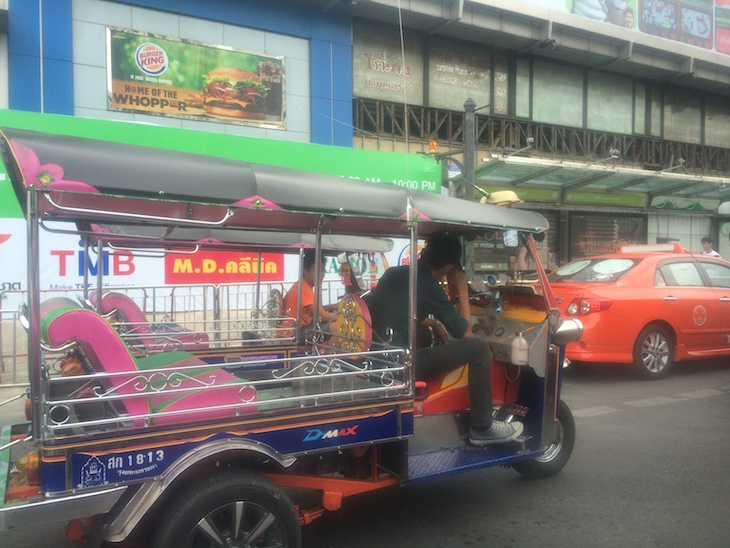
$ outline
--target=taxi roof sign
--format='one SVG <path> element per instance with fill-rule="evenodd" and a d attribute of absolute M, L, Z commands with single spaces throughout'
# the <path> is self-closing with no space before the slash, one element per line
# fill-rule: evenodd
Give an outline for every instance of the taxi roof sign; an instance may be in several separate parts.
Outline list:
<path fill-rule="evenodd" d="M 653 252 L 676 253 L 688 253 L 687 249 L 674 242 L 675 243 L 654 244 L 622 246 L 621 253 L 642 253 Z"/>

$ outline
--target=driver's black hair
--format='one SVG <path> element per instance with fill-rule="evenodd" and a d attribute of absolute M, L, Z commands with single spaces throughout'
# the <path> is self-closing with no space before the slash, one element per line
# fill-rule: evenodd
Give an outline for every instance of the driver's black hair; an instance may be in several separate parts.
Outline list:
<path fill-rule="evenodd" d="M 452 234 L 444 232 L 439 232 L 430 236 L 427 240 L 426 246 L 422 252 L 421 257 L 429 267 L 435 270 L 441 268 L 447 264 L 460 265 L 462 251 L 462 247 L 458 238 Z"/>

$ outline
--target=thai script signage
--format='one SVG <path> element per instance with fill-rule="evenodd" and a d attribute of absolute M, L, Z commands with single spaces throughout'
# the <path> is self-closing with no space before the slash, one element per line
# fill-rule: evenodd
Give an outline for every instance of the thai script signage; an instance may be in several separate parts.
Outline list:
<path fill-rule="evenodd" d="M 285 74 L 283 57 L 249 53 L 229 48 L 111 27 L 107 27 L 107 106 L 109 110 L 131 112 L 226 123 L 237 123 L 285 129 Z"/>
<path fill-rule="evenodd" d="M 363 97 L 410 104 L 423 104 L 423 46 L 421 38 L 410 34 L 406 35 L 402 50 L 399 30 L 393 28 L 355 23 L 353 35 L 353 94 L 357 97 Z"/>
<path fill-rule="evenodd" d="M 472 97 L 478 106 L 490 104 L 490 86 L 491 56 L 489 50 L 481 50 L 477 48 L 443 42 L 434 39 L 429 48 L 429 105 L 452 110 L 463 110 L 466 99 Z"/>
<path fill-rule="evenodd" d="M 259 277 L 262 282 L 279 281 L 283 279 L 284 268 L 283 255 L 276 253 L 262 253 L 260 260 L 257 253 L 218 251 L 201 251 L 194 254 L 184 254 L 170 253 L 165 256 L 165 283 L 187 285 L 206 283 L 210 284 L 255 282 Z"/>
<path fill-rule="evenodd" d="M 598 254 L 618 252 L 623 246 L 641 244 L 647 242 L 647 221 L 644 215 L 617 215 L 593 213 L 589 214 L 575 212 L 570 214 L 570 259 L 593 256 Z"/>

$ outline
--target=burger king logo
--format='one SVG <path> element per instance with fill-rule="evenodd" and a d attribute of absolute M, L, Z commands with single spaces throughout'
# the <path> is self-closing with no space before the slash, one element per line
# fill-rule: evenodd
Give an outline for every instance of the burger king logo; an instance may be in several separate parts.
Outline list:
<path fill-rule="evenodd" d="M 162 47 L 152 43 L 143 43 L 137 49 L 135 55 L 135 60 L 137 65 L 141 71 L 149 75 L 156 76 L 164 73 L 168 66 L 168 56 Z"/>
<path fill-rule="evenodd" d="M 401 251 L 398 257 L 398 264 L 402 266 L 410 264 L 411 260 L 411 247 L 408 243 Z M 420 258 L 421 253 L 425 245 L 419 242 L 417 248 L 417 255 L 416 259 Z"/>

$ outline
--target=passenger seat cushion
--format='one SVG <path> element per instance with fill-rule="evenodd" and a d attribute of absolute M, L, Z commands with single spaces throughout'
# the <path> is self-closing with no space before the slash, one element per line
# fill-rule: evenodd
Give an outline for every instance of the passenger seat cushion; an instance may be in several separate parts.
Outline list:
<path fill-rule="evenodd" d="M 254 386 L 241 384 L 241 379 L 222 369 L 209 366 L 191 354 L 181 351 L 155 354 L 136 360 L 139 371 L 147 371 L 155 369 L 177 369 L 168 375 L 162 372 L 150 376 L 150 382 L 146 389 L 147 394 L 164 389 L 184 389 L 195 388 L 197 391 L 178 394 L 149 395 L 150 409 L 153 413 L 184 411 L 199 409 L 195 414 L 195 418 L 221 418 L 235 416 L 237 409 L 240 414 L 256 412 L 256 405 L 246 405 L 257 401 L 257 395 Z M 152 422 L 157 425 L 181 422 L 190 417 L 190 414 L 182 414 L 155 417 Z M 212 406 L 232 406 L 226 409 L 215 409 L 203 410 Z"/>
<path fill-rule="evenodd" d="M 195 420 L 233 417 L 243 413 L 256 412 L 256 405 L 247 403 L 256 401 L 256 391 L 252 386 L 242 384 L 238 377 L 220 368 L 211 367 L 188 352 L 180 351 L 158 353 L 135 360 L 115 330 L 96 312 L 87 309 L 62 306 L 49 312 L 44 318 L 44 331 L 50 346 L 58 347 L 75 341 L 88 360 L 93 371 L 121 374 L 102 381 L 105 390 L 115 388 L 118 395 L 129 396 L 121 401 L 129 414 L 134 416 L 160 412 L 182 412 L 162 417 L 153 417 L 150 422 L 154 424 L 175 424 Z M 185 393 L 170 393 L 166 391 L 189 388 L 197 390 Z M 177 368 L 168 374 L 164 371 L 153 372 L 143 376 L 144 372 Z M 135 419 L 135 425 L 140 426 L 144 424 L 143 419 Z M 229 404 L 229 408 L 207 409 Z M 184 413 L 192 410 L 200 410 L 193 413 Z"/>

